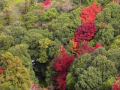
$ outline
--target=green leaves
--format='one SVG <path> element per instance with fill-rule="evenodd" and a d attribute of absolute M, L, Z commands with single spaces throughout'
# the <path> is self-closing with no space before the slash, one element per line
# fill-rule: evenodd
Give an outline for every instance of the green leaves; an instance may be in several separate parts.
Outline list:
<path fill-rule="evenodd" d="M 102 81 L 100 77 L 101 77 L 100 71 L 97 71 L 97 69 L 93 67 L 89 67 L 88 69 L 83 71 L 83 74 L 80 75 L 78 79 L 78 81 L 75 85 L 76 90 L 84 90 L 82 89 L 92 90 L 96 88 L 98 86 L 100 85 L 98 84 L 102 84 Z"/>
<path fill-rule="evenodd" d="M 5 34 L 0 34 L 0 44 L 1 42 L 0 47 L 1 50 L 6 50 L 11 47 L 14 42 L 14 41 L 13 37 Z"/>
<path fill-rule="evenodd" d="M 108 60 L 106 56 L 98 55 L 99 56 L 95 57 L 94 61 L 92 62 L 92 66 L 96 67 L 99 72 L 100 70 L 100 72 L 102 76 L 102 82 L 107 81 L 105 80 L 109 77 L 107 76 L 111 77 L 115 75 L 117 71 L 115 65 L 112 61 Z"/>
<path fill-rule="evenodd" d="M 49 38 L 45 38 L 39 41 L 40 48 L 40 50 L 39 54 L 40 52 L 39 57 L 41 57 L 36 60 L 40 63 L 44 63 L 48 62 L 47 48 L 48 48 L 51 43 L 51 40 L 47 39 Z"/>
<path fill-rule="evenodd" d="M 40 16 L 40 20 L 43 21 L 47 21 L 47 22 L 52 20 L 53 19 L 54 19 L 59 16 L 59 15 L 58 11 L 54 8 L 52 8 L 48 9 L 48 10 L 43 12 Z"/>
<path fill-rule="evenodd" d="M 110 3 L 107 5 L 106 6 L 104 9 L 104 11 L 97 15 L 96 23 L 100 23 L 98 24 L 102 23 L 107 25 L 110 24 L 111 24 L 114 29 L 114 35 L 116 36 L 120 34 L 119 28 L 120 28 L 118 24 L 120 23 L 120 19 L 119 21 L 120 17 L 120 16 L 119 12 L 120 14 L 119 8 L 120 10 L 120 6 L 118 4 L 114 3 L 110 2 L 112 3 Z"/>
<path fill-rule="evenodd" d="M 105 46 L 107 49 L 109 45 L 110 45 L 114 38 L 114 28 L 109 24 L 106 26 L 104 27 L 106 28 L 100 29 L 99 30 L 96 34 L 93 40 L 96 42 L 98 42 Z"/>
<path fill-rule="evenodd" d="M 117 70 L 115 64 L 111 59 L 106 56 L 106 52 L 105 49 L 99 48 L 101 49 L 98 49 L 94 52 L 90 54 L 86 54 L 80 57 L 79 59 L 75 60 L 70 70 L 71 76 L 72 74 L 71 78 L 75 78 L 73 80 L 74 83 L 71 82 L 70 84 L 68 81 L 68 87 L 72 84 L 75 90 L 85 90 L 83 89 L 92 90 L 97 89 L 97 87 L 99 87 L 110 78 L 115 76 L 117 74 Z"/>
<path fill-rule="evenodd" d="M 110 49 L 113 49 L 120 48 L 120 35 L 118 35 L 118 36 L 114 38 L 114 40 L 110 46 Z"/>
<path fill-rule="evenodd" d="M 10 85 L 5 87 L 12 87 L 16 88 L 17 87 L 22 89 L 20 90 L 28 90 L 31 86 L 32 82 L 31 82 L 28 70 L 23 66 L 21 60 L 17 57 L 13 56 L 11 53 L 7 52 L 6 53 L 2 55 L 1 60 L 3 70 L 2 79 L 0 76 L 0 83 L 1 81 L 0 88 L 1 88 L 5 86 L 5 84 Z M 7 82 L 9 83 L 6 83 Z"/>

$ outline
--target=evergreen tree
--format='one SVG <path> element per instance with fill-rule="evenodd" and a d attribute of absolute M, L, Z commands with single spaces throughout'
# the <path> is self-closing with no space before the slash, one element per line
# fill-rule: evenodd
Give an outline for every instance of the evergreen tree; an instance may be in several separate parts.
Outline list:
<path fill-rule="evenodd" d="M 111 43 L 110 48 L 111 49 L 113 49 L 120 48 L 120 35 L 116 36 L 118 37 L 115 37 L 113 42 Z"/>
<path fill-rule="evenodd" d="M 97 87 L 99 87 L 103 85 L 103 83 L 105 83 L 109 78 L 113 77 L 117 74 L 117 70 L 115 66 L 115 63 L 110 60 L 106 57 L 105 50 L 101 48 L 101 49 L 96 50 L 96 51 L 91 54 L 86 54 L 82 56 L 77 60 L 75 60 L 70 70 L 71 76 L 72 74 L 71 79 L 73 78 L 74 81 L 72 82 L 68 84 L 67 84 L 69 88 L 69 84 L 71 87 L 71 83 L 72 83 L 73 87 L 72 88 L 76 90 L 90 90 L 97 89 Z"/>
<path fill-rule="evenodd" d="M 31 86 L 32 83 L 30 79 L 29 72 L 22 64 L 22 62 L 17 56 L 13 56 L 11 53 L 7 52 L 6 53 L 2 55 L 1 60 L 1 62 L 3 70 L 2 76 L 0 78 L 0 86 L 1 90 L 3 89 L 1 88 L 16 88 L 16 87 L 20 89 L 21 90 L 28 90 Z"/>
<path fill-rule="evenodd" d="M 95 43 L 99 42 L 100 43 L 106 48 L 108 49 L 108 47 L 112 42 L 114 38 L 114 29 L 109 23 L 105 28 L 101 29 L 99 29 L 99 30 L 96 34 L 93 40 L 95 41 Z"/>

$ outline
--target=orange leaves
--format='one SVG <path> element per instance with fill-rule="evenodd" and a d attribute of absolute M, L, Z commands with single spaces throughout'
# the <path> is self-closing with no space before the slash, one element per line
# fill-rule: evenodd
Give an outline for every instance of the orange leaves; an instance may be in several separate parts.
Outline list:
<path fill-rule="evenodd" d="M 73 44 L 73 47 L 74 51 L 77 51 L 77 47 L 78 43 L 76 42 L 72 39 L 72 40 L 69 41 Z"/>
<path fill-rule="evenodd" d="M 95 2 L 92 4 L 92 5 L 87 8 L 83 8 L 82 10 L 81 17 L 82 23 L 89 23 L 94 21 L 95 19 L 96 21 L 96 15 L 100 12 L 102 11 L 101 5 Z"/>

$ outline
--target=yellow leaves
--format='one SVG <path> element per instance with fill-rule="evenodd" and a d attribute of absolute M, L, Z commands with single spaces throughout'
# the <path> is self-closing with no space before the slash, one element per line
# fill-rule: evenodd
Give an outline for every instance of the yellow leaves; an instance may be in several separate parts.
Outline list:
<path fill-rule="evenodd" d="M 48 48 L 48 46 L 51 42 L 52 41 L 47 38 L 46 38 L 44 39 L 43 39 L 39 41 L 40 47 L 41 48 L 46 48 L 44 49 Z"/>
<path fill-rule="evenodd" d="M 8 8 L 14 8 L 14 6 L 20 3 L 24 3 L 26 1 L 24 0 L 6 0 L 6 1 Z"/>
<path fill-rule="evenodd" d="M 77 47 L 78 43 L 76 42 L 72 39 L 72 40 L 69 41 L 73 44 L 73 48 L 75 52 L 77 49 Z"/>
<path fill-rule="evenodd" d="M 22 3 L 23 3 L 26 1 L 24 0 L 7 0 L 7 2 L 9 3 L 9 7 L 11 3 L 11 5 Z"/>

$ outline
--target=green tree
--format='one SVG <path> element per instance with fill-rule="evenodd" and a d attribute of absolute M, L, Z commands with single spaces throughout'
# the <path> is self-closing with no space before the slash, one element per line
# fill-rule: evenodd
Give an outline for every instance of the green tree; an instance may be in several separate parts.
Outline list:
<path fill-rule="evenodd" d="M 0 11 L 2 11 L 4 9 L 5 5 L 5 4 L 4 0 L 1 0 L 0 3 Z"/>
<path fill-rule="evenodd" d="M 48 38 L 52 38 L 52 33 L 48 33 L 50 32 L 48 30 L 36 29 L 32 29 L 34 30 L 29 30 L 25 35 L 23 41 L 22 39 L 22 43 L 24 43 L 28 45 L 28 51 L 31 57 L 32 61 L 34 61 L 33 64 L 36 76 L 38 77 L 40 84 L 46 83 L 45 82 L 45 75 L 46 77 L 45 72 L 47 67 L 46 66 L 49 61 L 50 61 L 49 57 L 50 57 L 48 53 L 49 53 L 49 45 L 53 44 L 52 43 L 52 40 Z"/>
<path fill-rule="evenodd" d="M 51 8 L 47 10 L 42 13 L 41 12 L 40 19 L 40 20 L 46 22 L 50 21 L 55 18 L 59 16 L 59 14 L 57 10 L 55 9 L 57 8 Z"/>
<path fill-rule="evenodd" d="M 111 43 L 110 48 L 111 49 L 113 49 L 120 48 L 120 35 L 116 36 L 118 37 L 115 37 L 113 42 Z"/>
<path fill-rule="evenodd" d="M 110 77 L 114 76 L 117 72 L 117 70 L 115 66 L 115 63 L 109 60 L 108 59 L 107 57 L 102 55 L 98 55 L 98 57 L 97 55 L 93 61 L 92 61 L 91 65 L 94 67 L 99 71 L 100 71 L 102 80 L 102 82 L 104 82 Z M 109 67 L 109 68 L 108 69 L 108 67 Z"/>
<path fill-rule="evenodd" d="M 112 1 L 110 0 L 95 0 L 102 5 L 104 7 Z"/>
<path fill-rule="evenodd" d="M 23 26 L 28 29 L 32 29 L 36 27 L 36 24 L 38 20 L 38 17 L 35 11 L 36 10 L 32 10 L 22 16 L 21 22 L 22 26 Z"/>
<path fill-rule="evenodd" d="M 14 22 L 14 18 L 16 17 L 14 17 L 12 9 L 8 8 L 5 8 L 4 12 L 4 16 L 3 17 L 4 21 L 3 24 L 6 25 L 12 25 Z"/>
<path fill-rule="evenodd" d="M 70 19 L 70 15 L 66 13 L 62 13 L 60 16 L 55 19 L 52 20 L 49 25 L 50 29 L 50 31 L 54 32 L 53 33 L 53 37 L 57 37 L 55 38 L 57 39 L 62 43 L 65 45 L 69 42 L 69 41 L 74 35 L 75 29 L 72 28 L 74 24 L 72 20 Z"/>
<path fill-rule="evenodd" d="M 86 69 L 88 70 L 84 70 L 83 73 L 79 75 L 78 80 L 75 84 L 75 90 L 82 90 L 86 89 L 89 90 L 93 90 L 97 88 L 95 87 L 97 87 L 101 84 L 102 84 L 101 76 L 100 71 L 97 71 L 97 69 L 93 67 L 89 67 L 89 68 Z"/>
<path fill-rule="evenodd" d="M 24 44 L 18 44 L 12 47 L 7 51 L 11 52 L 14 56 L 18 56 L 22 61 L 22 65 L 23 63 L 24 67 L 28 69 L 30 75 L 30 79 L 35 83 L 38 83 L 37 78 L 36 80 L 35 74 L 33 70 L 32 62 L 30 54 L 28 52 L 28 45 Z"/>
<path fill-rule="evenodd" d="M 21 44 L 23 39 L 24 39 L 24 37 L 27 32 L 26 28 L 19 26 L 14 26 L 16 27 L 11 27 L 10 31 L 10 35 L 14 38 L 14 45 L 19 44 Z"/>
<path fill-rule="evenodd" d="M 29 48 L 28 46 L 29 50 L 29 52 L 31 56 L 32 59 L 34 60 L 38 60 L 40 62 L 44 62 L 44 63 L 48 61 L 47 54 L 46 55 L 48 47 L 51 42 L 52 41 L 48 38 L 50 37 L 51 38 L 52 33 L 49 33 L 49 31 L 40 29 L 32 29 L 34 30 L 29 30 L 25 35 L 23 41 L 22 39 L 22 43 L 24 43 L 28 44 Z M 43 60 L 42 58 L 47 58 Z"/>
<path fill-rule="evenodd" d="M 109 4 L 105 6 L 104 11 L 98 14 L 96 20 L 97 26 L 100 26 L 104 24 L 108 25 L 111 24 L 114 29 L 114 35 L 116 36 L 120 34 L 120 26 L 119 28 L 120 20 L 120 16 L 119 12 L 120 14 L 119 8 L 120 10 L 120 5 L 119 5 L 115 3 L 112 2 L 110 3 Z"/>
<path fill-rule="evenodd" d="M 0 35 L 0 44 L 1 42 L 0 47 L 1 50 L 6 50 L 11 47 L 14 43 L 14 38 L 12 36 L 2 33 Z"/>
<path fill-rule="evenodd" d="M 107 54 L 107 56 L 109 59 L 110 60 L 114 62 L 115 62 L 116 67 L 118 70 L 119 72 L 120 66 L 120 58 L 119 60 L 120 54 L 120 48 L 116 48 L 114 49 L 110 49 Z"/>
<path fill-rule="evenodd" d="M 71 82 L 67 82 L 68 87 L 72 85 L 73 85 L 73 90 L 75 89 L 76 90 L 84 90 L 84 89 L 88 90 L 92 90 L 96 89 L 101 86 L 110 78 L 115 76 L 117 74 L 117 70 L 115 66 L 115 63 L 110 60 L 106 55 L 107 51 L 104 50 L 106 49 L 100 48 L 102 49 L 98 49 L 94 52 L 90 54 L 86 54 L 80 57 L 79 59 L 75 60 L 71 68 L 70 67 L 71 79 L 73 78 L 74 81 L 70 83 Z"/>
<path fill-rule="evenodd" d="M 99 29 L 95 36 L 93 40 L 94 40 L 96 44 L 98 41 L 100 43 L 106 48 L 108 49 L 108 47 L 112 42 L 114 38 L 114 28 L 110 25 L 112 24 L 108 24 L 105 28 L 101 29 Z"/>
<path fill-rule="evenodd" d="M 81 9 L 83 7 L 80 6 L 74 9 L 74 10 L 70 12 L 71 16 L 69 17 L 71 18 L 73 23 L 74 23 L 72 26 L 73 29 L 75 29 L 79 26 L 81 25 L 81 17 L 80 19 Z"/>
<path fill-rule="evenodd" d="M 1 60 L 1 62 L 3 70 L 2 76 L 0 78 L 0 84 L 1 82 L 0 87 L 1 89 L 2 87 L 5 88 L 5 87 L 10 88 L 16 88 L 16 87 L 20 89 L 21 90 L 28 90 L 31 86 L 32 83 L 30 79 L 29 72 L 22 64 L 22 62 L 17 56 L 13 56 L 11 53 L 7 52 L 6 53 L 2 55 Z"/>

